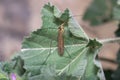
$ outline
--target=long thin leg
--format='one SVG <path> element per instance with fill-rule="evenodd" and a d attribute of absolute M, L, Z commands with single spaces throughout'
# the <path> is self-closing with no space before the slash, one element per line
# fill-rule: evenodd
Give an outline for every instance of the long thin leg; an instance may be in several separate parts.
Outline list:
<path fill-rule="evenodd" d="M 51 39 L 50 46 L 50 50 L 48 55 L 45 60 L 42 64 L 43 66 L 47 61 L 48 59 L 51 54 L 51 51 L 52 41 Z"/>
<path fill-rule="evenodd" d="M 41 65 L 43 65 L 47 62 L 48 59 L 51 54 L 51 51 L 52 41 L 51 39 L 50 46 L 50 50 L 48 55 L 47 56 L 45 60 Z M 41 68 L 44 66 L 40 66 L 40 69 L 39 69 L 41 72 Z"/>
<path fill-rule="evenodd" d="M 69 57 L 72 58 L 67 49 L 64 47 L 65 50 Z"/>
<path fill-rule="evenodd" d="M 67 49 L 64 47 L 65 50 L 69 57 L 71 59 L 72 58 Z M 70 69 L 70 65 L 69 63 L 68 71 L 68 73 Z M 70 63 L 72 61 L 70 60 L 69 62 Z"/>

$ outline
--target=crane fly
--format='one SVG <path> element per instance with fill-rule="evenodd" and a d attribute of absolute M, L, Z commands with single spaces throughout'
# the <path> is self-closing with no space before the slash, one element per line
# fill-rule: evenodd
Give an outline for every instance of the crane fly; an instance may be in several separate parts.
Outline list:
<path fill-rule="evenodd" d="M 64 44 L 65 46 L 64 41 L 64 35 L 65 29 L 64 28 L 67 22 L 65 21 L 66 22 L 62 22 L 59 26 L 57 32 L 57 49 L 58 55 L 62 57 L 64 54 L 64 49 L 65 51 L 64 47 L 65 49 Z M 49 53 L 47 57 L 43 63 L 43 64 L 47 62 L 46 61 L 49 59 L 47 58 L 51 55 L 51 51 L 52 41 L 51 39 L 50 45 L 50 49 Z M 67 53 L 69 57 L 71 57 L 67 50 L 66 49 L 66 53 Z M 68 18 L 79 16 L 81 15 L 75 15 Z"/>
<path fill-rule="evenodd" d="M 64 35 L 63 37 L 64 33 L 64 26 L 65 22 L 61 24 L 58 28 L 58 34 L 57 39 L 58 51 L 59 56 L 63 56 L 64 52 Z M 47 60 L 51 53 L 51 49 L 50 47 L 50 51 L 49 54 L 43 63 L 44 64 L 45 64 Z M 51 48 L 52 41 L 51 40 L 50 46 Z"/>
<path fill-rule="evenodd" d="M 64 33 L 64 28 L 65 22 L 61 24 L 58 28 L 58 35 L 57 39 L 58 43 L 58 54 L 61 56 L 63 56 L 64 52 L 64 35 L 63 37 Z M 81 16 L 79 15 L 73 15 L 75 16 L 70 16 L 72 17 Z"/>
<path fill-rule="evenodd" d="M 64 28 L 65 22 L 61 24 L 58 28 L 58 34 L 57 38 L 58 44 L 58 54 L 61 56 L 63 56 L 64 52 L 64 35 L 63 37 L 64 33 Z M 81 15 L 75 15 L 71 17 L 79 16 Z M 69 54 L 69 56 L 70 56 L 70 55 Z"/>
<path fill-rule="evenodd" d="M 57 37 L 58 43 L 58 54 L 61 56 L 63 56 L 64 52 L 64 36 L 63 38 L 64 30 L 64 22 L 63 25 L 62 23 L 58 29 L 58 39 Z"/>

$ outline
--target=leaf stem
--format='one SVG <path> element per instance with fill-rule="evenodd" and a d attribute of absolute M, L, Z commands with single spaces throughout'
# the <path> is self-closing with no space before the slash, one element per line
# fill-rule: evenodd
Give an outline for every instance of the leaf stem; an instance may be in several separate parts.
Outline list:
<path fill-rule="evenodd" d="M 118 38 L 113 38 L 100 40 L 98 41 L 101 42 L 102 44 L 113 43 L 120 43 L 120 37 L 116 37 Z"/>

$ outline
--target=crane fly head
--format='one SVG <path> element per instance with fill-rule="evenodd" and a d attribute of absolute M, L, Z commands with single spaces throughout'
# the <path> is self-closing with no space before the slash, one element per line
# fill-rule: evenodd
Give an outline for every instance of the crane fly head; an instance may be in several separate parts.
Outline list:
<path fill-rule="evenodd" d="M 58 27 L 59 31 L 64 32 L 64 24 L 65 23 L 61 24 L 59 28 Z"/>

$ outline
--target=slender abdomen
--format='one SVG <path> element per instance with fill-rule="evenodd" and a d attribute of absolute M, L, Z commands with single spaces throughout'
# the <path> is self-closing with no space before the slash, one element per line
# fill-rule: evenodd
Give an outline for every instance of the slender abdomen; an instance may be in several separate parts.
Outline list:
<path fill-rule="evenodd" d="M 58 54 L 61 56 L 63 56 L 64 52 L 64 39 L 63 34 L 64 36 L 64 28 L 62 24 L 58 29 Z"/>

